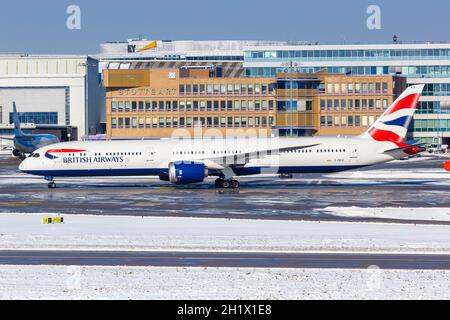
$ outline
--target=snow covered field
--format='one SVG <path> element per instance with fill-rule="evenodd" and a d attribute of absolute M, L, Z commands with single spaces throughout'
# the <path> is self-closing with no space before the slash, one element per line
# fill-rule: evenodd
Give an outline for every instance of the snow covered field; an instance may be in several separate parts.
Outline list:
<path fill-rule="evenodd" d="M 91 267 L 57 267 L 41 266 L 35 267 L 13 266 L 0 266 L 0 299 L 159 299 L 186 299 L 190 300 L 205 299 L 375 299 L 450 299 L 450 271 L 383 271 L 378 269 L 356 270 L 278 269 L 193 268 Z"/>
<path fill-rule="evenodd" d="M 42 214 L 0 214 L 0 249 L 117 250 L 144 250 L 243 251 L 280 251 L 293 252 L 306 251 L 401 252 L 450 253 L 450 226 L 440 225 L 426 225 L 367 223 L 282 221 L 264 220 L 193 218 L 99 216 L 65 215 L 65 225 L 41 225 Z"/>
<path fill-rule="evenodd" d="M 450 221 L 450 208 L 373 208 L 346 207 L 328 207 L 317 211 L 329 213 L 339 217 L 360 218 L 376 218 L 393 219 L 410 220 L 433 221 Z"/>

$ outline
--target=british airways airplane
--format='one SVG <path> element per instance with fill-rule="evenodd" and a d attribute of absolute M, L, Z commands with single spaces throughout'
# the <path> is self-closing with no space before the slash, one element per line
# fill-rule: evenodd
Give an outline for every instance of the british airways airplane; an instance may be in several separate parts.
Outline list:
<path fill-rule="evenodd" d="M 26 156 L 26 154 L 30 154 L 36 150 L 42 147 L 61 142 L 56 136 L 49 134 L 26 134 L 21 130 L 21 126 L 17 112 L 16 104 L 17 103 L 13 102 L 13 109 L 14 131 L 14 138 L 1 137 L 2 139 L 9 140 L 13 140 L 15 149 L 13 151 L 13 156 L 24 159 Z"/>
<path fill-rule="evenodd" d="M 56 188 L 55 178 L 60 177 L 127 176 L 158 176 L 161 180 L 180 185 L 203 182 L 208 176 L 217 177 L 216 188 L 239 188 L 238 176 L 253 175 L 264 173 L 284 174 L 301 173 L 329 173 L 365 167 L 411 156 L 425 150 L 421 147 L 405 143 L 407 129 L 412 119 L 424 85 L 415 85 L 406 89 L 401 95 L 363 135 L 356 137 L 305 137 L 251 138 L 170 139 L 129 141 L 75 142 L 62 143 L 39 149 L 22 162 L 19 169 L 26 173 L 45 177 L 49 184 L 49 188 Z"/>

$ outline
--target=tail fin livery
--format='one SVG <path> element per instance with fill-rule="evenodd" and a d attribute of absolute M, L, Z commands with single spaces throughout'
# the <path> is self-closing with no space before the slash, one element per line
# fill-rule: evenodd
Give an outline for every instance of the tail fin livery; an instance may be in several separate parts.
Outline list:
<path fill-rule="evenodd" d="M 407 88 L 383 114 L 377 120 L 362 137 L 379 141 L 387 141 L 399 144 L 403 144 L 405 140 L 409 126 L 413 117 L 419 100 L 425 85 L 414 85 Z"/>
<path fill-rule="evenodd" d="M 23 131 L 22 133 L 20 126 L 21 128 L 19 117 L 17 111 L 16 104 L 17 103 L 13 102 L 13 116 L 14 128 L 14 132 L 15 136 L 19 136 L 23 135 Z"/>

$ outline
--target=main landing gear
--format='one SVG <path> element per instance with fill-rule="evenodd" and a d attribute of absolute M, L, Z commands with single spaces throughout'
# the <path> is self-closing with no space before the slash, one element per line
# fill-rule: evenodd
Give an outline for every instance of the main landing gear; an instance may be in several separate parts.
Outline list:
<path fill-rule="evenodd" d="M 220 189 L 238 189 L 240 188 L 240 184 L 239 181 L 232 179 L 228 180 L 221 178 L 220 178 L 215 181 L 215 183 L 216 187 Z"/>

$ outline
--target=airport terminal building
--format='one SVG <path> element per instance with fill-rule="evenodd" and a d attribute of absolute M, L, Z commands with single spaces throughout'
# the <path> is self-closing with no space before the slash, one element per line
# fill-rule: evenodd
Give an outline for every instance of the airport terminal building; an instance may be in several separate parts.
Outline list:
<path fill-rule="evenodd" d="M 98 61 L 87 56 L 12 55 L 0 55 L 0 136 L 12 136 L 12 101 L 16 102 L 20 119 L 26 132 L 39 133 L 52 133 L 64 140 L 76 140 L 86 135 L 104 132 L 104 89 L 99 81 L 98 72 Z"/>
<path fill-rule="evenodd" d="M 312 73 L 322 70 L 326 70 L 331 73 L 337 73 L 361 76 L 374 75 L 372 76 L 393 75 L 406 77 L 408 85 L 417 84 L 426 84 L 425 89 L 411 129 L 413 138 L 421 142 L 432 144 L 450 144 L 450 43 L 434 43 L 408 44 L 395 43 L 379 45 L 315 45 L 248 46 L 244 50 L 244 67 L 248 77 L 272 77 L 281 72 L 293 72 L 288 64 L 295 65 L 296 71 Z"/>
<path fill-rule="evenodd" d="M 103 81 L 106 91 L 107 137 L 113 139 L 169 137 L 222 136 L 233 136 L 340 135 L 355 135 L 363 133 L 391 104 L 394 100 L 406 87 L 405 77 L 387 76 L 350 76 L 342 74 L 330 74 L 326 72 L 311 73 L 281 73 L 274 77 L 221 77 L 212 69 L 181 68 L 183 69 L 104 70 Z"/>

